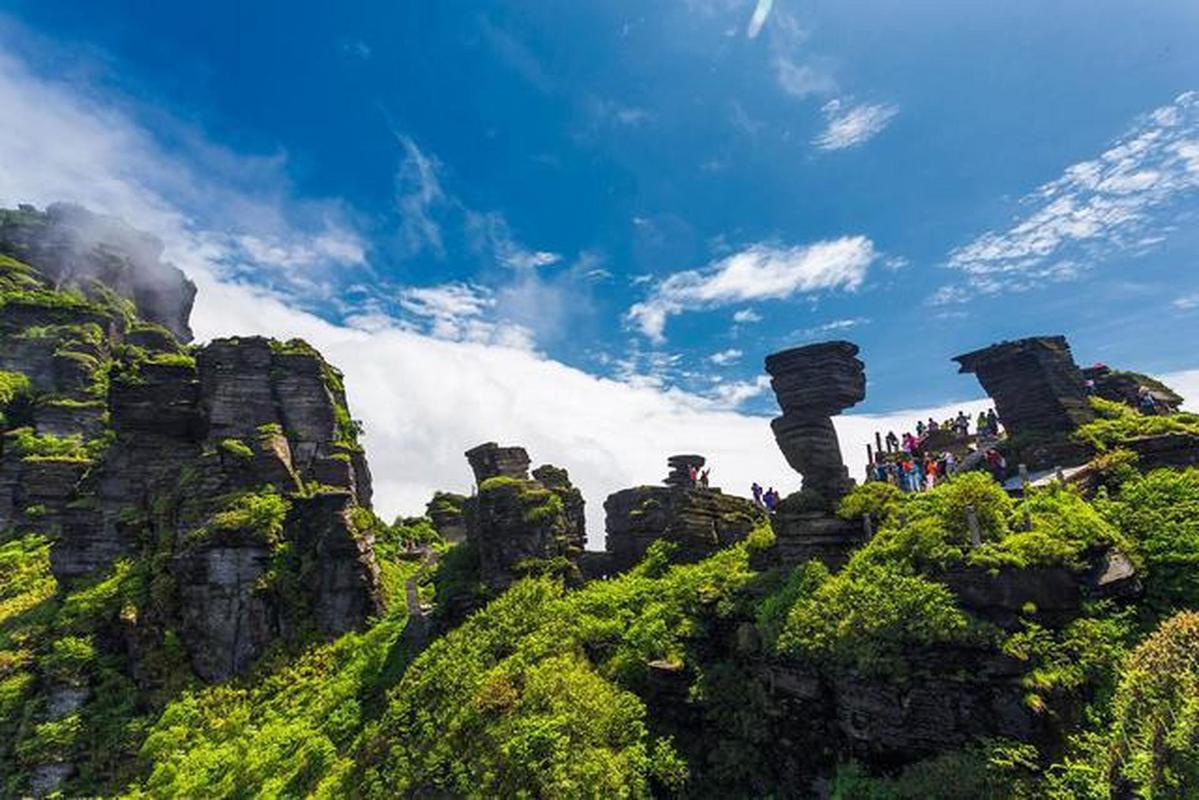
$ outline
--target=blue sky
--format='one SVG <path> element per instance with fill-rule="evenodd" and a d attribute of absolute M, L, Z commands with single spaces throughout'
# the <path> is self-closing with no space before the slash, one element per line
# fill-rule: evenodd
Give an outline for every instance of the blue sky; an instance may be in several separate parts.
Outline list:
<path fill-rule="evenodd" d="M 76 201 L 154 232 L 201 287 L 194 321 L 201 338 L 240 332 L 307 336 L 345 369 L 355 414 L 363 417 L 383 509 L 414 511 L 433 488 L 466 488 L 462 450 L 487 439 L 528 444 L 535 458 L 569 466 L 591 500 L 634 482 L 658 480 L 667 453 L 698 450 L 714 456 L 718 482 L 798 484 L 773 445 L 766 418 L 777 411 L 760 367 L 769 351 L 840 336 L 861 344 L 870 382 L 866 401 L 838 423 L 851 465 L 876 427 L 904 426 L 934 407 L 980 396 L 974 379 L 956 374 L 949 357 L 1003 338 L 1065 332 L 1080 362 L 1106 361 L 1199 385 L 1193 346 L 1199 323 L 1199 12 L 1195 3 L 1025 2 L 866 2 L 806 4 L 781 0 L 357 3 L 173 3 L 0 0 L 0 203 Z"/>
<path fill-rule="evenodd" d="M 593 373 L 651 381 L 767 411 L 773 400 L 755 384 L 763 354 L 804 341 L 843 335 L 863 345 L 872 386 L 863 410 L 895 408 L 974 392 L 952 373 L 949 356 L 1000 338 L 1045 332 L 1070 334 L 1079 357 L 1162 371 L 1196 366 L 1187 342 L 1199 331 L 1198 155 L 1160 167 L 1170 152 L 1156 150 L 1115 177 L 1174 184 L 1138 189 L 1133 221 L 1094 207 L 1003 238 L 1048 203 L 1033 194 L 1077 163 L 1097 159 L 1123 138 L 1160 128 L 1146 115 L 1172 108 L 1181 144 L 1199 139 L 1199 100 L 1176 100 L 1199 85 L 1199 7 L 1192 4 L 1056 3 L 864 2 L 820 4 L 686 0 L 666 3 L 602 2 L 360 3 L 287 2 L 186 4 L 30 2 L 5 3 L 12 25 L 59 46 L 39 55 L 41 69 L 72 68 L 81 49 L 90 55 L 89 78 L 201 133 L 209 144 L 266 160 L 285 159 L 290 192 L 320 201 L 321 225 L 335 212 L 338 238 L 320 256 L 319 287 L 286 287 L 324 317 L 385 315 L 446 337 L 488 337 L 529 347 Z M 1090 185 L 1058 187 L 1069 203 L 1128 198 Z M 159 144 L 182 158 L 210 158 L 168 125 Z M 285 287 L 287 276 L 256 274 L 251 259 L 241 277 Z M 1014 235 L 1049 249 L 1026 264 Z M 989 231 L 1008 255 L 981 248 Z M 314 224 L 296 211 L 294 225 Z"/>

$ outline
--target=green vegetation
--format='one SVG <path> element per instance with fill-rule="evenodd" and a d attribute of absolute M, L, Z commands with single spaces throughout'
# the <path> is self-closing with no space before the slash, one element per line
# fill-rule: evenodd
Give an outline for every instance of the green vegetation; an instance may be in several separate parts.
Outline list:
<path fill-rule="evenodd" d="M 223 499 L 219 504 L 219 509 L 205 526 L 189 534 L 187 542 L 193 544 L 214 537 L 249 537 L 266 545 L 276 547 L 282 544 L 283 525 L 291 503 L 272 486 L 268 486 L 257 492 L 243 492 Z"/>
<path fill-rule="evenodd" d="M 1145 580 L 1146 606 L 1161 617 L 1185 608 L 1199 608 L 1199 468 L 1179 471 L 1163 469 L 1125 481 L 1116 497 L 1096 503 L 1103 513 L 1134 545 L 1149 570 Z"/>
<path fill-rule="evenodd" d="M 343 782 L 353 766 L 356 736 L 379 707 L 383 689 L 396 679 L 396 671 L 403 665 L 401 635 L 406 622 L 401 601 L 399 609 L 363 634 L 349 634 L 330 644 L 315 646 L 294 660 L 279 658 L 266 660 L 251 674 L 226 684 L 194 689 L 170 704 L 149 731 L 139 754 L 150 771 L 137 794 L 158 797 L 236 797 L 240 796 L 341 797 L 353 786 Z"/>
<path fill-rule="evenodd" d="M 127 562 L 119 562 L 105 575 L 60 593 L 49 569 L 49 545 L 44 536 L 29 534 L 22 537 L 0 536 L 0 777 L 3 796 L 24 796 L 29 771 L 40 764 L 69 760 L 79 770 L 71 783 L 73 795 L 111 794 L 130 783 L 137 771 L 137 748 L 157 710 L 130 678 L 130 667 L 123 653 L 100 649 L 97 639 L 110 634 L 123 619 L 134 619 L 145 601 L 144 574 Z M 178 675 L 181 653 L 153 646 L 145 655 L 145 678 L 156 676 L 155 664 Z M 51 686 L 80 691 L 78 707 L 60 716 L 51 716 L 46 702 Z"/>
<path fill-rule="evenodd" d="M 184 368 L 195 369 L 196 365 L 195 357 L 187 353 L 165 352 L 157 352 L 146 356 L 142 363 L 148 365 L 180 367 Z"/>
<path fill-rule="evenodd" d="M 1090 401 L 1098 419 L 1077 428 L 1074 435 L 1081 441 L 1089 445 L 1099 452 L 1105 452 L 1130 440 L 1141 437 L 1173 433 L 1199 435 L 1199 415 L 1183 412 L 1159 416 L 1144 415 L 1122 403 L 1093 396 Z"/>
<path fill-rule="evenodd" d="M 1110 739 L 1112 743 L 1107 767 L 1116 785 L 1130 790 L 1127 794 L 1148 798 L 1192 796 L 1199 784 L 1199 612 L 1183 612 L 1163 623 L 1160 628 L 1133 652 L 1120 682 L 1115 701 L 1115 721 Z"/>
<path fill-rule="evenodd" d="M 992 741 L 960 751 L 946 753 L 905 767 L 896 777 L 874 777 L 858 764 L 853 762 L 839 766 L 833 781 L 830 794 L 833 800 L 953 800 L 1029 800 L 1040 796 L 1035 788 L 1035 779 L 1039 769 L 1036 748 L 1016 742 Z"/>
<path fill-rule="evenodd" d="M 853 669 L 868 675 L 901 676 L 908 670 L 906 655 L 921 647 L 958 642 L 985 644 L 995 635 L 959 610 L 949 589 L 918 575 L 905 575 L 896 566 L 871 564 L 865 560 L 857 560 L 835 576 L 821 582 L 811 568 L 803 566 L 799 583 L 808 593 L 796 593 L 795 601 L 787 615 L 777 641 L 777 649 L 785 655 L 823 663 L 834 669 Z"/>
<path fill-rule="evenodd" d="M 11 447 L 26 461 L 90 462 L 91 456 L 81 436 L 77 434 L 65 437 L 60 437 L 49 434 L 37 434 L 30 428 L 21 428 L 8 432 L 5 436 L 5 448 Z"/>
<path fill-rule="evenodd" d="M 32 391 L 31 384 L 26 376 L 20 373 L 10 372 L 0 370 L 0 431 L 7 426 L 7 412 L 10 406 L 22 398 L 30 398 Z"/>
<path fill-rule="evenodd" d="M 255 456 L 253 450 L 240 439 L 232 438 L 227 438 L 222 440 L 219 444 L 220 449 L 224 452 L 241 459 L 251 459 Z"/>

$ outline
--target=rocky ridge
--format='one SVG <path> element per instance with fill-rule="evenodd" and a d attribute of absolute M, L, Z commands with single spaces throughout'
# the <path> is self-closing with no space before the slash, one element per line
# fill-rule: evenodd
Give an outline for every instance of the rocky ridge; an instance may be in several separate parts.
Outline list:
<path fill-rule="evenodd" d="M 0 531 L 19 536 L 35 531 L 50 538 L 50 567 L 62 591 L 128 575 L 128 607 L 113 627 L 96 635 L 105 652 L 127 660 L 129 673 L 149 692 L 164 678 L 150 667 L 178 642 L 185 668 L 208 682 L 242 673 L 276 643 L 336 636 L 359 626 L 382 609 L 371 537 L 357 522 L 357 513 L 370 508 L 371 479 L 338 372 L 307 344 L 254 337 L 219 339 L 197 349 L 183 345 L 194 287 L 177 270 L 159 262 L 157 244 L 76 208 L 54 206 L 44 214 L 26 208 L 0 215 Z M 48 724 L 80 712 L 93 695 L 86 677 L 65 684 L 49 673 L 40 676 L 40 692 L 50 700 L 36 713 Z M 70 762 L 31 764 L 34 789 L 49 793 L 73 772 Z"/>

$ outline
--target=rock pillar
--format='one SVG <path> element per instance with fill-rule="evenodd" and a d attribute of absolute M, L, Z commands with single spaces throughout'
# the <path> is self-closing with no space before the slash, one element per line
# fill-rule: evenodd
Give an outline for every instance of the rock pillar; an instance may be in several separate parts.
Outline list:
<path fill-rule="evenodd" d="M 831 502 L 844 495 L 853 485 L 842 457 L 831 417 L 861 401 L 865 394 L 864 365 L 856 356 L 859 350 L 856 345 L 841 340 L 793 348 L 766 357 L 765 368 L 772 378 L 771 384 L 783 413 L 771 422 L 776 440 L 788 463 L 803 475 L 803 486 Z"/>

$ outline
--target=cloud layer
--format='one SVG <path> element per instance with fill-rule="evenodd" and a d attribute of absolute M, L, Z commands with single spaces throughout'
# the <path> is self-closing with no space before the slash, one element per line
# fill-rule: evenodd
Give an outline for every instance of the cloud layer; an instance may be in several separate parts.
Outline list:
<path fill-rule="evenodd" d="M 689 270 L 671 274 L 657 284 L 647 299 L 632 306 L 626 319 L 654 342 L 663 342 L 668 317 L 690 310 L 715 308 L 748 301 L 787 298 L 798 294 L 838 289 L 853 291 L 860 287 L 870 266 L 877 256 L 873 243 L 865 236 L 853 236 L 790 247 L 756 244 L 718 260 L 701 270 Z M 743 313 L 743 321 L 751 321 Z"/>
<path fill-rule="evenodd" d="M 858 146 L 873 138 L 889 125 L 898 112 L 898 108 L 890 104 L 853 104 L 843 99 L 834 99 L 826 103 L 822 109 L 825 119 L 825 129 L 814 139 L 813 144 L 821 150 L 839 150 Z"/>
<path fill-rule="evenodd" d="M 1042 282 L 1069 280 L 1080 276 L 1086 264 L 1098 262 L 1115 252 L 1144 251 L 1158 243 L 1173 222 L 1170 211 L 1178 202 L 1199 190 L 1199 92 L 1192 91 L 1149 113 L 1097 158 L 1073 164 L 1058 178 L 1038 188 L 1021 201 L 1028 210 L 1010 228 L 988 232 L 949 253 L 948 266 L 965 273 L 971 292 L 991 293 L 1026 290 Z M 937 290 L 933 303 L 955 302 L 971 295 L 953 286 Z"/>

